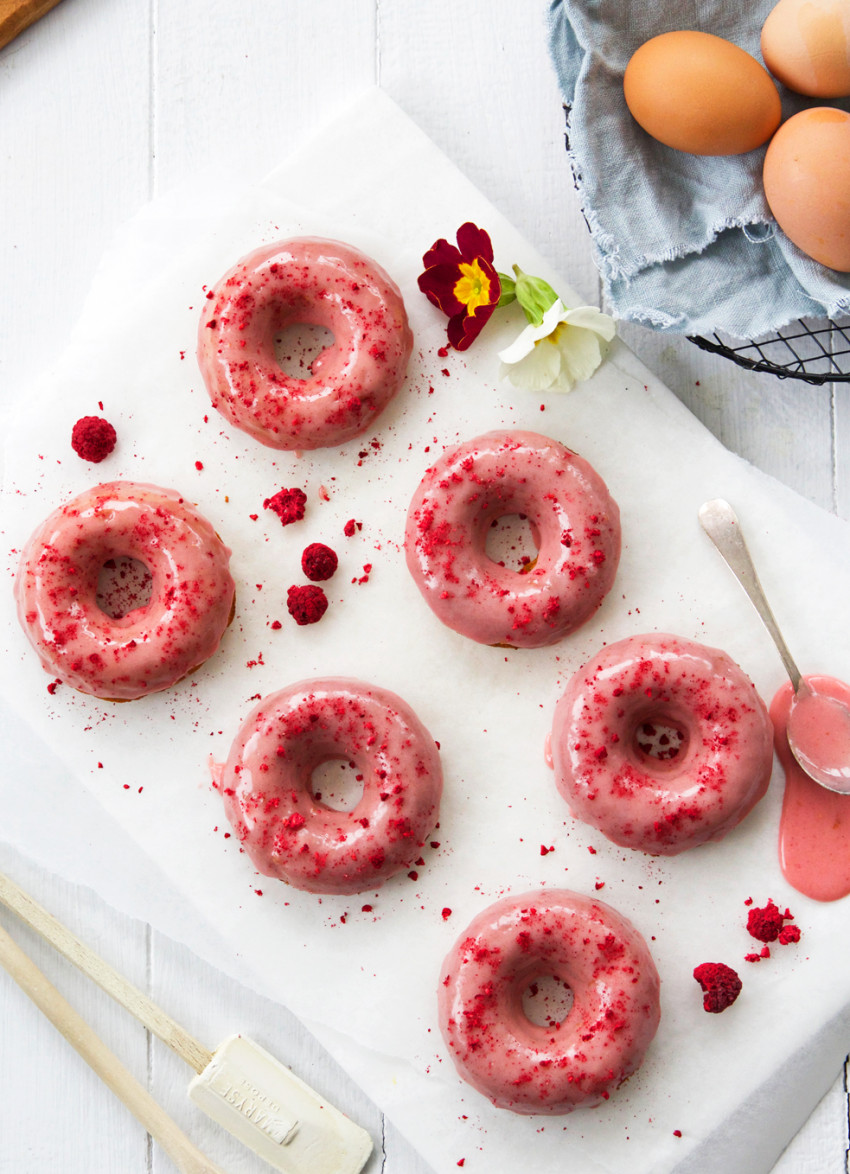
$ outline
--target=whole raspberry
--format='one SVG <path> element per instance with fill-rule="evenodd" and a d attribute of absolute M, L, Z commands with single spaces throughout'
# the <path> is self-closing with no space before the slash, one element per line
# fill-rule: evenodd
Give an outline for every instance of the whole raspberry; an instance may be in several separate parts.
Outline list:
<path fill-rule="evenodd" d="M 95 463 L 99 463 L 109 456 L 116 446 L 117 437 L 115 429 L 106 419 L 93 416 L 85 416 L 76 421 L 72 429 L 71 442 L 72 448 L 82 459 Z"/>
<path fill-rule="evenodd" d="M 276 513 L 284 526 L 304 518 L 307 497 L 303 490 L 299 488 L 283 488 L 270 498 L 264 500 L 263 505 L 265 509 L 269 509 Z"/>
<path fill-rule="evenodd" d="M 307 578 L 315 582 L 329 580 L 337 570 L 338 558 L 333 549 L 321 543 L 312 543 L 306 547 L 302 554 L 301 565 L 303 571 Z"/>
<path fill-rule="evenodd" d="M 287 591 L 287 606 L 290 614 L 299 625 L 306 625 L 318 622 L 326 612 L 328 605 L 328 600 L 322 588 L 314 585 L 292 586 Z"/>
<path fill-rule="evenodd" d="M 693 976 L 700 985 L 704 994 L 703 1004 L 705 1011 L 713 1013 L 722 1012 L 736 1000 L 742 988 L 742 983 L 737 973 L 730 967 L 722 963 L 704 963 L 694 969 Z"/>

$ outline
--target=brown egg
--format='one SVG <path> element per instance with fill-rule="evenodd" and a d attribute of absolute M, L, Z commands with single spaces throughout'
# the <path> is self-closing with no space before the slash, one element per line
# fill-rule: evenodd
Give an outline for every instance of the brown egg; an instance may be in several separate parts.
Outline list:
<path fill-rule="evenodd" d="M 776 221 L 792 242 L 816 261 L 841 272 L 850 272 L 850 113 L 829 107 L 816 107 L 796 114 L 783 124 L 772 139 L 766 152 L 763 175 L 765 196 Z"/>
<path fill-rule="evenodd" d="M 635 120 L 653 137 L 671 147 L 697 155 L 734 155 L 748 151 L 766 142 L 781 121 L 781 107 L 777 88 L 765 69 L 750 54 L 723 38 L 699 31 L 675 31 L 662 34 L 644 43 L 630 59 L 624 77 L 625 100 Z"/>
<path fill-rule="evenodd" d="M 850 95 L 850 3 L 846 0 L 779 0 L 765 21 L 761 36 L 762 55 L 770 71 L 787 87 L 801 94 L 823 98 L 833 98 Z"/>

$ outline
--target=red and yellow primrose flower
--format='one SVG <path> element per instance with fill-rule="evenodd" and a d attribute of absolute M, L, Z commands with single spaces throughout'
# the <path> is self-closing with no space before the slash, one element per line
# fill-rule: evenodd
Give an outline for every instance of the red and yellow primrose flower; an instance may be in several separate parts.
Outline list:
<path fill-rule="evenodd" d="M 575 382 L 589 378 L 604 359 L 604 344 L 614 337 L 614 321 L 595 307 L 580 307 L 568 310 L 552 287 L 542 279 L 527 275 L 515 264 L 513 278 L 495 270 L 493 245 L 487 232 L 468 221 L 457 231 L 457 248 L 441 238 L 423 255 L 424 270 L 417 283 L 429 300 L 449 318 L 447 333 L 449 345 L 462 352 L 472 344 L 497 308 L 518 300 L 529 323 L 514 343 L 500 353 L 502 372 L 517 386 L 532 390 L 551 388 L 570 390 Z"/>

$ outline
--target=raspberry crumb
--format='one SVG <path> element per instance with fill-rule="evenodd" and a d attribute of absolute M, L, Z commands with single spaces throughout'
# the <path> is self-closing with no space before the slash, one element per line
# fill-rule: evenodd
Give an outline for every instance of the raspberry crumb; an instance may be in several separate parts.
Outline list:
<path fill-rule="evenodd" d="M 72 448 L 82 459 L 98 464 L 111 454 L 116 445 L 117 437 L 114 427 L 104 417 L 86 416 L 77 420 L 72 429 L 71 442 Z"/>
<path fill-rule="evenodd" d="M 302 519 L 305 513 L 306 495 L 300 488 L 283 488 L 270 498 L 264 500 L 263 505 L 264 509 L 270 509 L 278 515 L 284 526 Z"/>
<path fill-rule="evenodd" d="M 312 543 L 306 547 L 302 554 L 301 564 L 303 572 L 312 582 L 329 580 L 337 570 L 338 558 L 333 549 L 321 543 Z"/>
<path fill-rule="evenodd" d="M 747 922 L 747 929 L 751 936 L 760 941 L 766 943 L 775 941 L 779 936 L 785 917 L 773 901 L 769 899 L 767 905 L 762 908 L 751 908 L 748 913 Z"/>
<path fill-rule="evenodd" d="M 441 912 L 442 919 L 446 920 L 452 915 L 452 911 L 450 907 L 444 907 Z"/>
<path fill-rule="evenodd" d="M 313 585 L 291 586 L 287 593 L 287 609 L 298 625 L 308 625 L 319 621 L 326 612 L 328 605 L 328 600 L 322 588 Z"/>
<path fill-rule="evenodd" d="M 783 926 L 779 933 L 778 938 L 779 943 L 783 945 L 799 942 L 801 935 L 800 927 L 795 924 Z"/>
<path fill-rule="evenodd" d="M 354 535 L 356 530 L 362 530 L 362 523 L 358 522 L 354 519 L 350 519 L 345 523 L 344 530 L 345 537 L 350 537 Z"/>
<path fill-rule="evenodd" d="M 705 1011 L 713 1013 L 722 1012 L 736 1000 L 742 988 L 742 983 L 737 973 L 730 967 L 722 963 L 704 963 L 694 969 L 693 976 L 700 985 L 704 994 L 703 1003 Z"/>

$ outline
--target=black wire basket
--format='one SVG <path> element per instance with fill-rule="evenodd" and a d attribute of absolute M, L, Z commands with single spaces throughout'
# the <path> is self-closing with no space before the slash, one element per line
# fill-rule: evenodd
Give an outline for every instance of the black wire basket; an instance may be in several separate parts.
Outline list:
<path fill-rule="evenodd" d="M 716 331 L 709 336 L 689 336 L 689 340 L 703 350 L 717 354 L 753 371 L 772 374 L 780 378 L 792 378 L 816 385 L 838 382 L 850 382 L 850 316 L 839 319 L 806 319 L 794 322 L 774 332 L 746 342 Z"/>
<path fill-rule="evenodd" d="M 837 319 L 800 319 L 777 330 L 747 341 L 717 331 L 708 336 L 688 336 L 689 341 L 705 351 L 715 353 L 749 370 L 770 374 L 782 379 L 791 378 L 817 385 L 838 382 L 850 382 L 850 316 Z M 565 149 L 570 152 L 570 129 L 571 105 L 564 103 L 565 133 Z M 578 191 L 580 184 L 571 160 L 574 185 Z"/>

